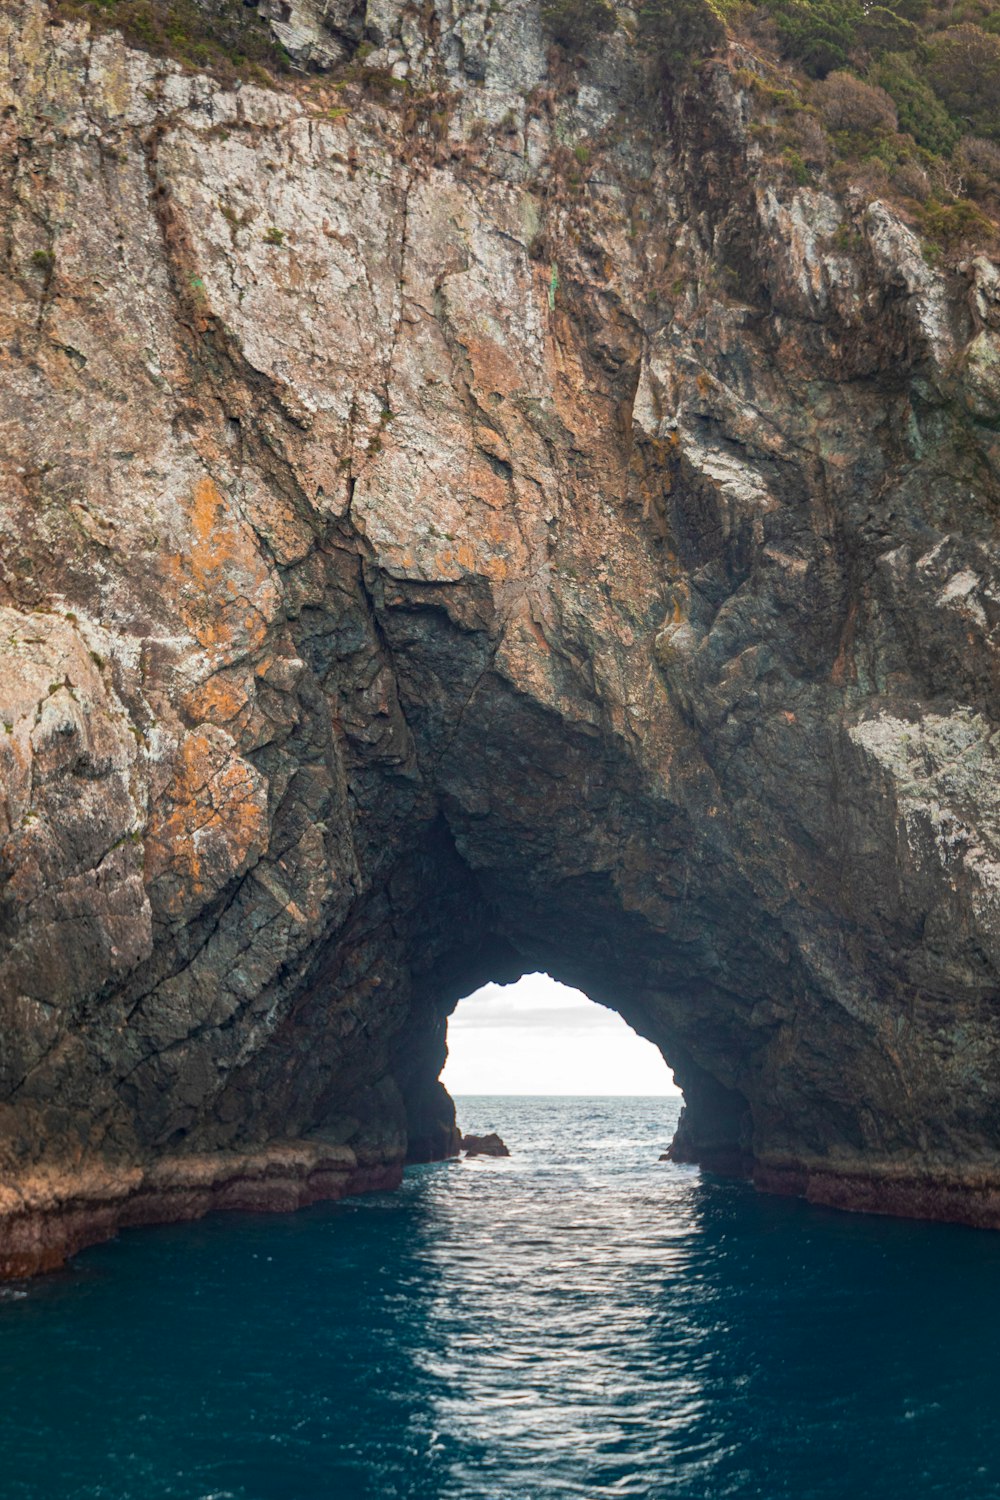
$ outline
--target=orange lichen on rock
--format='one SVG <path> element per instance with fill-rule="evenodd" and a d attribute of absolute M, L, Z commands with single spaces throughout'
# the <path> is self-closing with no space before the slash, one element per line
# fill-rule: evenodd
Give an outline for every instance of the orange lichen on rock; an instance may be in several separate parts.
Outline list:
<path fill-rule="evenodd" d="M 184 710 L 194 722 L 208 722 L 221 725 L 231 725 L 238 719 L 246 716 L 250 705 L 250 691 L 246 680 L 239 674 L 239 668 L 235 668 L 226 673 L 215 673 L 193 690 L 183 701 Z"/>
<path fill-rule="evenodd" d="M 251 765 L 235 754 L 231 739 L 220 729 L 205 725 L 183 737 L 175 758 L 173 777 L 154 809 L 146 839 L 146 878 L 155 911 L 172 919 L 183 920 L 232 879 L 246 872 L 267 847 L 267 782 Z"/>
<path fill-rule="evenodd" d="M 206 475 L 196 483 L 189 515 L 190 529 L 181 551 L 167 557 L 166 566 L 178 590 L 178 603 L 182 619 L 195 638 L 216 660 L 229 661 L 247 651 L 260 649 L 278 605 L 278 589 L 251 529 L 231 510 L 213 480 Z"/>

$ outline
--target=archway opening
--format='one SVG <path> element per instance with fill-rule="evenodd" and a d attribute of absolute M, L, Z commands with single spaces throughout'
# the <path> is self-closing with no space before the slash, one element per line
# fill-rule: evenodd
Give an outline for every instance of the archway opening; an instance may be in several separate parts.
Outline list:
<path fill-rule="evenodd" d="M 453 1098 L 471 1095 L 677 1096 L 681 1093 L 657 1046 L 637 1034 L 618 1013 L 593 1001 L 581 991 L 562 984 L 545 973 L 529 973 L 510 984 L 486 983 L 460 1002 L 447 1023 L 448 1058 L 440 1079 Z"/>

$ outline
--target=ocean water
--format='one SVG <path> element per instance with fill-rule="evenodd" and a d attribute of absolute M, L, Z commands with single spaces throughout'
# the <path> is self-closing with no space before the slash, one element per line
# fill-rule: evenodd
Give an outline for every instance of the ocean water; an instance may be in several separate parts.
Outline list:
<path fill-rule="evenodd" d="M 460 1122 L 470 1131 L 500 1130 L 514 1153 L 509 1161 L 475 1160 L 411 1169 L 401 1191 L 279 1217 L 222 1215 L 191 1225 L 136 1231 L 81 1255 L 67 1273 L 0 1291 L 0 1498 L 7 1500 L 537 1500 L 668 1497 L 672 1500 L 902 1500 L 1000 1497 L 1000 1234 L 836 1214 L 658 1162 L 678 1108 L 672 1099 L 465 1098 L 459 1101 Z"/>

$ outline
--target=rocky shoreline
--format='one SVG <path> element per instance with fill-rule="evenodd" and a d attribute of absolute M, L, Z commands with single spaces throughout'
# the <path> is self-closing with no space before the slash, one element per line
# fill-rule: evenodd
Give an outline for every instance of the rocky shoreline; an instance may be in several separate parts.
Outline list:
<path fill-rule="evenodd" d="M 42 1174 L 18 1184 L 17 1191 L 0 1190 L 0 1279 L 18 1279 L 56 1270 L 80 1250 L 115 1237 L 122 1229 L 198 1219 L 217 1211 L 288 1212 L 319 1202 L 394 1189 L 403 1180 L 401 1163 L 359 1163 L 352 1151 L 293 1142 L 242 1155 L 163 1158 L 150 1169 L 123 1173 L 91 1169 L 62 1175 Z"/>

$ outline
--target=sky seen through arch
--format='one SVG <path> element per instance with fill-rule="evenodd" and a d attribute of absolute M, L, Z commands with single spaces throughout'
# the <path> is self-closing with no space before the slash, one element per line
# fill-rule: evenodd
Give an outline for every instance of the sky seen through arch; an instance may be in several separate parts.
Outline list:
<path fill-rule="evenodd" d="M 534 973 L 508 985 L 487 984 L 459 1003 L 448 1024 L 449 1057 L 441 1079 L 452 1095 L 499 1094 L 584 1095 L 676 1095 L 679 1091 L 657 1047 L 637 1035 L 619 1015 L 590 1000 L 584 993 L 559 983 L 546 974 Z"/>

